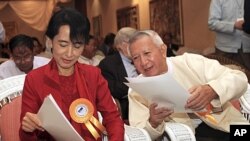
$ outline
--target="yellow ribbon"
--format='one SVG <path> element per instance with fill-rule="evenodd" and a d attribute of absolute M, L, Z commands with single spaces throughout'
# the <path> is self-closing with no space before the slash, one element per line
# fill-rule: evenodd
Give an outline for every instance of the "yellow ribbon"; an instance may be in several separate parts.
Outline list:
<path fill-rule="evenodd" d="M 100 130 L 103 134 L 107 134 L 105 127 L 93 116 L 94 110 L 94 108 L 92 104 L 89 100 L 82 98 L 81 98 L 72 102 L 70 106 L 69 111 L 71 117 L 75 122 L 80 123 L 84 123 L 87 128 L 96 140 L 100 137 L 100 136 L 95 127 Z"/>

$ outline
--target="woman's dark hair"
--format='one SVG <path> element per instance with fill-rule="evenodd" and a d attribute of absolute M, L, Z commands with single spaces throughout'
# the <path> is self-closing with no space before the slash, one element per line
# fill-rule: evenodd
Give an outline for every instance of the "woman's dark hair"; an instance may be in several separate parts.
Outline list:
<path fill-rule="evenodd" d="M 59 30 L 60 27 L 64 25 L 68 25 L 70 29 L 70 40 L 73 42 L 79 42 L 86 43 L 84 42 L 88 41 L 88 37 L 90 28 L 90 24 L 88 18 L 85 16 L 84 16 L 79 12 L 74 9 L 70 8 L 62 8 L 62 9 L 53 14 L 53 15 L 50 20 L 47 28 L 46 35 L 51 39 L 52 39 L 58 34 Z"/>
<path fill-rule="evenodd" d="M 32 51 L 33 51 L 34 44 L 33 43 L 33 39 L 29 36 L 22 34 L 18 34 L 20 35 L 17 35 L 10 39 L 9 44 L 9 48 L 12 54 L 13 52 L 13 51 L 16 47 L 23 46 L 27 47 L 28 48 Z"/>

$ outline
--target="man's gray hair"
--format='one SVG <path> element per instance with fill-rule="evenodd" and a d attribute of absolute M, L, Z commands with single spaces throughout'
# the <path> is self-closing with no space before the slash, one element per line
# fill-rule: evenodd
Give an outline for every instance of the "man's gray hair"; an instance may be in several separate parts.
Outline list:
<path fill-rule="evenodd" d="M 146 36 L 150 37 L 157 46 L 158 47 L 159 47 L 164 44 L 163 40 L 161 38 L 158 33 L 152 30 L 141 30 L 143 31 L 138 31 L 132 36 L 131 37 L 129 41 L 129 44 L 131 44 L 141 38 Z"/>
<path fill-rule="evenodd" d="M 124 27 L 120 29 L 117 33 L 115 37 L 114 42 L 115 47 L 118 45 L 122 44 L 124 42 L 129 42 L 130 37 L 137 31 L 136 29 L 129 27 Z"/>

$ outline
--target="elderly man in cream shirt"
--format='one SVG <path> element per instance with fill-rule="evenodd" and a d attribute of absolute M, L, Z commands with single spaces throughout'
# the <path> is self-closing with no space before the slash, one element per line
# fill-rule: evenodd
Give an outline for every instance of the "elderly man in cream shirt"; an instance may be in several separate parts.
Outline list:
<path fill-rule="evenodd" d="M 208 138 L 212 140 L 229 140 L 229 126 L 233 123 L 242 123 L 247 124 L 248 122 L 238 110 L 234 108 L 229 101 L 233 99 L 238 99 L 244 94 L 247 88 L 247 79 L 245 74 L 237 70 L 232 70 L 219 64 L 217 61 L 209 59 L 199 55 L 185 53 L 184 55 L 175 57 L 167 58 L 166 53 L 167 46 L 163 42 L 159 35 L 152 30 L 138 31 L 130 40 L 130 47 L 129 47 L 133 62 L 137 70 L 142 74 L 140 77 L 146 77 L 159 75 L 165 73 L 170 73 L 177 82 L 186 89 L 188 90 L 191 95 L 186 104 L 186 108 L 187 108 L 197 111 L 204 109 L 211 104 L 213 109 L 215 105 L 217 106 L 221 106 L 223 111 L 211 115 L 217 123 L 216 124 L 211 120 L 197 114 L 196 116 L 200 122 L 194 122 L 188 114 L 184 113 L 176 113 L 171 109 L 165 107 L 161 107 L 145 98 L 141 95 L 133 91 L 129 93 L 129 119 L 130 125 L 146 129 L 153 140 L 157 139 L 163 134 L 165 126 L 164 122 L 178 122 L 186 124 L 196 133 L 195 135 L 197 140 Z"/>

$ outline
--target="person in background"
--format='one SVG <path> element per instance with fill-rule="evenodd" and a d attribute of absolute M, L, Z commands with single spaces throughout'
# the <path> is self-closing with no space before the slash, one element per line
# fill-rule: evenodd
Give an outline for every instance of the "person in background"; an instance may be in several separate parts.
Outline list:
<path fill-rule="evenodd" d="M 195 120 L 192 120 L 188 113 L 174 113 L 173 109 L 166 107 L 159 107 L 156 102 L 152 102 L 133 90 L 129 94 L 129 121 L 130 125 L 146 129 L 153 140 L 160 138 L 163 134 L 165 127 L 165 122 L 178 122 L 186 124 L 195 132 L 196 140 L 199 141 L 205 139 L 211 141 L 229 141 L 229 126 L 233 123 L 238 123 L 247 124 L 248 122 L 238 110 L 234 108 L 230 102 L 230 100 L 239 98 L 244 94 L 247 89 L 247 78 L 245 74 L 238 70 L 232 70 L 218 63 L 218 61 L 206 58 L 200 55 L 186 53 L 183 55 L 167 58 L 166 53 L 167 47 L 163 42 L 160 36 L 155 32 L 151 30 L 146 30 L 135 33 L 130 39 L 129 44 L 130 44 L 129 48 L 132 59 L 137 70 L 143 75 L 138 77 L 151 77 L 167 73 L 172 76 L 175 80 L 191 94 L 186 103 L 185 108 L 197 111 L 207 108 L 207 106 L 211 106 L 211 112 L 215 108 L 220 108 L 220 112 L 214 114 L 208 111 L 207 114 L 214 120 L 195 113 Z"/>
<path fill-rule="evenodd" d="M 6 34 L 5 36 L 5 30 L 3 25 L 1 21 L 0 22 L 0 44 L 3 43 L 4 43 L 5 39 Z"/>
<path fill-rule="evenodd" d="M 128 91 L 128 87 L 122 82 L 126 82 L 125 76 L 126 77 L 136 77 L 138 74 L 133 64 L 130 56 L 128 52 L 128 43 L 129 39 L 136 31 L 136 29 L 129 27 L 124 27 L 119 30 L 114 40 L 114 44 L 115 48 L 119 51 L 113 55 L 107 56 L 100 62 L 99 66 L 102 72 L 102 75 L 106 78 L 107 82 L 108 80 L 109 88 L 113 97 L 119 100 L 121 107 L 122 116 L 124 120 L 128 120 L 128 96 L 127 98 Z"/>
<path fill-rule="evenodd" d="M 86 112 L 85 115 L 94 117 L 98 119 L 97 111 L 99 111 L 103 118 L 103 123 L 106 129 L 109 141 L 116 141 L 124 138 L 124 126 L 119 113 L 110 93 L 107 82 L 102 76 L 100 71 L 98 68 L 88 65 L 78 63 L 78 60 L 84 48 L 84 45 L 89 34 L 89 26 L 88 19 L 76 10 L 69 8 L 63 8 L 53 15 L 50 20 L 47 28 L 46 35 L 48 38 L 48 44 L 51 44 L 53 57 L 51 61 L 46 65 L 30 72 L 26 77 L 22 97 L 20 138 L 23 141 L 30 141 L 43 140 L 52 141 L 55 139 L 43 129 L 41 121 L 37 115 L 37 113 L 41 106 L 45 97 L 51 94 L 59 106 L 65 116 L 74 128 L 84 140 L 89 141 L 95 140 L 95 136 L 91 134 L 92 130 L 88 130 L 86 126 L 81 123 L 76 122 L 70 115 L 69 106 L 75 101 L 83 98 L 88 101 L 93 105 L 93 116 L 89 108 Z M 101 141 L 101 138 L 96 139 Z"/>
<path fill-rule="evenodd" d="M 250 69 L 250 36 L 246 36 L 242 30 L 242 25 L 244 22 L 243 16 L 244 14 L 244 0 L 211 0 L 209 15 L 208 23 L 209 29 L 215 32 L 216 36 L 215 46 L 216 48 L 216 54 L 221 55 L 236 61 L 245 66 L 249 71 Z"/>
<path fill-rule="evenodd" d="M 26 74 L 30 72 L 32 70 L 42 66 L 48 63 L 50 60 L 46 58 L 34 56 L 33 49 L 34 45 L 33 43 L 33 39 L 29 36 L 23 34 L 19 34 L 10 39 L 9 43 L 9 47 L 11 54 L 12 59 L 6 61 L 0 65 L 0 79 L 2 79 L 17 75 Z"/>
<path fill-rule="evenodd" d="M 39 38 L 33 37 L 32 36 L 34 46 L 33 49 L 34 56 L 38 55 L 42 52 L 45 51 L 45 50 L 42 45 L 38 39 Z"/>
<path fill-rule="evenodd" d="M 244 3 L 244 20 L 243 27 L 242 27 L 244 32 L 247 32 L 245 33 L 250 34 L 250 1 L 249 0 L 245 0 Z"/>
<path fill-rule="evenodd" d="M 89 35 L 89 39 L 86 45 L 85 46 L 83 51 L 79 59 L 77 60 L 81 63 L 87 64 L 90 65 L 97 66 L 104 57 L 105 57 L 103 53 L 103 55 L 100 55 L 96 52 L 98 52 L 97 47 L 97 41 L 95 37 L 91 35 Z"/>
<path fill-rule="evenodd" d="M 51 59 L 52 57 L 52 48 L 50 44 L 48 42 L 49 39 L 46 37 L 44 39 L 45 43 L 45 47 L 44 47 L 42 52 L 37 55 L 38 56 L 39 56 Z"/>
<path fill-rule="evenodd" d="M 114 39 L 116 35 L 113 33 L 109 33 L 105 36 L 103 44 L 100 46 L 100 49 L 104 54 L 106 56 L 114 54 L 116 52 L 117 52 L 114 47 Z"/>

